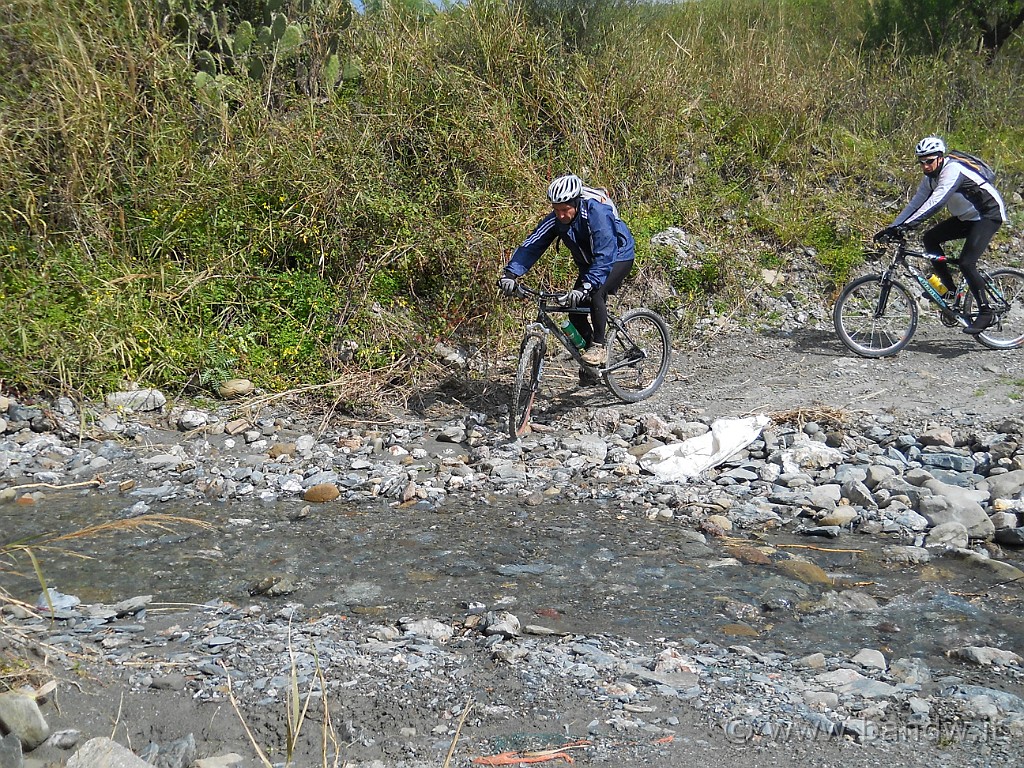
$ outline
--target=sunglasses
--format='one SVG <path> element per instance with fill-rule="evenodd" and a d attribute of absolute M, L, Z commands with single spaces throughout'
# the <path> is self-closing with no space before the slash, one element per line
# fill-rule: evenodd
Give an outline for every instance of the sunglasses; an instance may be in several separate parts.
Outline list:
<path fill-rule="evenodd" d="M 934 157 L 920 158 L 918 161 L 919 164 L 923 166 L 925 165 L 929 165 L 938 160 L 940 156 L 932 156 Z"/>

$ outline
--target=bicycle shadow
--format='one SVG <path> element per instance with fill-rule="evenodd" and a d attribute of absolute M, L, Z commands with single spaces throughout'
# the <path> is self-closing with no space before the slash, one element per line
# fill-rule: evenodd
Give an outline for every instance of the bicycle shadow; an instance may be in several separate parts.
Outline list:
<path fill-rule="evenodd" d="M 482 413 L 497 421 L 507 418 L 512 391 L 512 383 L 489 377 L 479 378 L 452 376 L 410 396 L 407 407 L 410 413 L 425 421 L 446 421 L 464 418 L 471 412 Z M 622 404 L 602 383 L 586 386 L 579 385 L 574 376 L 545 377 L 544 384 L 534 403 L 531 421 L 542 430 L 547 423 L 554 423 L 574 410 L 602 408 Z"/>
<path fill-rule="evenodd" d="M 460 373 L 443 379 L 410 395 L 407 406 L 409 412 L 422 419 L 442 418 L 472 411 L 480 412 L 492 416 L 507 412 L 508 404 L 511 393 L 511 384 L 496 380 L 491 376 L 479 376 Z"/>
<path fill-rule="evenodd" d="M 872 358 L 883 360 L 918 354 L 946 361 L 954 360 L 984 348 L 971 338 L 959 332 L 959 328 L 945 330 L 945 334 L 932 336 L 930 328 L 919 331 L 905 348 L 891 358 Z M 794 351 L 821 357 L 868 359 L 855 354 L 842 343 L 834 331 L 815 329 L 798 329 L 793 331 L 768 332 L 767 335 L 791 340 Z"/>

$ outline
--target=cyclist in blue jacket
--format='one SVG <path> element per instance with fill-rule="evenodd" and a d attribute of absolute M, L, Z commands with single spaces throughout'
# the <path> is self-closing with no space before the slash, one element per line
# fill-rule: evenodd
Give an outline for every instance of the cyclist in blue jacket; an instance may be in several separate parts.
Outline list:
<path fill-rule="evenodd" d="M 553 211 L 545 216 L 526 240 L 515 250 L 498 283 L 501 291 L 507 296 L 515 295 L 517 279 L 525 274 L 556 239 L 560 240 L 568 249 L 579 272 L 573 288 L 562 298 L 569 307 L 590 306 L 590 321 L 585 311 L 570 313 L 570 320 L 588 344 L 582 358 L 590 365 L 599 366 L 607 362 L 606 336 L 608 295 L 615 293 L 632 270 L 635 253 L 635 242 L 628 228 L 619 216 L 616 206 L 603 191 L 585 187 L 579 176 L 570 174 L 555 179 L 548 188 L 547 195 Z"/>
<path fill-rule="evenodd" d="M 947 153 L 946 143 L 939 136 L 927 136 L 915 146 L 915 154 L 924 175 L 915 195 L 893 223 L 875 235 L 876 240 L 896 234 L 903 230 L 917 226 L 945 207 L 951 216 L 925 231 L 921 239 L 927 252 L 938 255 L 942 259 L 933 263 L 935 271 L 949 291 L 956 286 L 945 260 L 942 245 L 945 241 L 964 238 L 965 242 L 957 264 L 969 285 L 978 307 L 978 316 L 963 331 L 969 334 L 981 333 L 996 321 L 984 290 L 984 279 L 977 267 L 979 258 L 1007 217 L 1004 201 L 992 183 L 980 173 Z"/>

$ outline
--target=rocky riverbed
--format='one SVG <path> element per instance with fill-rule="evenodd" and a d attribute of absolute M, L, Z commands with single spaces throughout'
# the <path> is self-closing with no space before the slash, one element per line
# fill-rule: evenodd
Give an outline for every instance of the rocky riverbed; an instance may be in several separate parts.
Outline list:
<path fill-rule="evenodd" d="M 714 321 L 674 362 L 671 379 L 653 400 L 625 407 L 553 370 L 531 434 L 515 442 L 506 437 L 500 383 L 467 375 L 412 400 L 411 409 L 375 423 L 299 418 L 293 403 L 260 399 L 176 403 L 151 390 L 116 393 L 103 404 L 0 402 L 0 511 L 6 543 L 93 527 L 91 536 L 55 542 L 38 556 L 51 589 L 47 600 L 23 555 L 0 578 L 10 598 L 3 609 L 5 654 L 34 659 L 58 684 L 0 698 L 4 765 L 90 763 L 112 742 L 159 766 L 271 763 L 407 766 L 465 765 L 506 752 L 505 765 L 541 757 L 584 764 L 678 766 L 725 760 L 737 764 L 1015 766 L 1024 752 L 1024 681 L 1021 676 L 1024 452 L 1021 352 L 990 353 L 934 323 L 923 323 L 915 343 L 895 360 L 867 361 L 845 356 L 813 313 L 779 331 L 745 331 Z M 666 480 L 651 452 L 701 438 L 717 421 L 765 414 L 764 428 L 728 460 L 692 478 Z"/>

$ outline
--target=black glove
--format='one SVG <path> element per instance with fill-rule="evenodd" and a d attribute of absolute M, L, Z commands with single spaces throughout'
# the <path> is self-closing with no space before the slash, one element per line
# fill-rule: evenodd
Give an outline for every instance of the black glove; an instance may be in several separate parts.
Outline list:
<path fill-rule="evenodd" d="M 893 226 L 889 226 L 874 234 L 873 241 L 877 243 L 891 241 L 899 238 L 903 231 L 901 227 Z"/>
<path fill-rule="evenodd" d="M 498 280 L 497 284 L 500 291 L 505 297 L 512 297 L 516 295 L 518 290 L 518 285 L 515 276 L 506 271 L 502 275 Z"/>
<path fill-rule="evenodd" d="M 588 299 L 591 291 L 591 285 L 585 282 L 581 288 L 575 288 L 562 296 L 559 301 L 564 306 L 575 308 Z"/>

